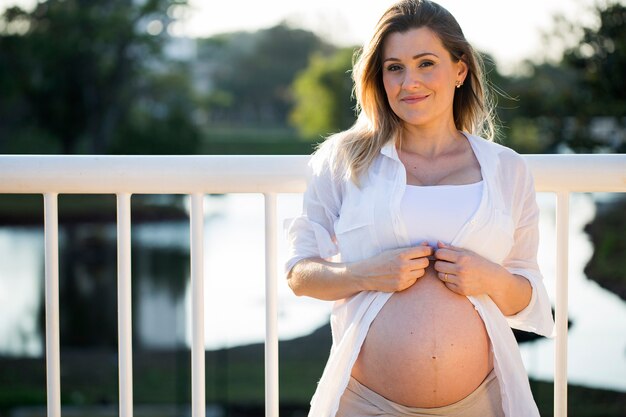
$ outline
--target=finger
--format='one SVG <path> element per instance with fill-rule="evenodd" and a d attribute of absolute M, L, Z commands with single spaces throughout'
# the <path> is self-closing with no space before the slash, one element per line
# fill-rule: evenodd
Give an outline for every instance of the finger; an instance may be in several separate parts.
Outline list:
<path fill-rule="evenodd" d="M 447 284 L 450 283 L 456 284 L 456 276 L 453 274 L 441 272 L 438 272 L 437 277 L 443 282 Z"/>
<path fill-rule="evenodd" d="M 464 254 L 469 255 L 475 255 L 475 252 L 471 251 L 471 250 L 446 244 L 440 241 L 438 241 L 437 246 L 437 252 L 438 250 L 442 250 L 444 249 L 458 254 L 459 256 Z"/>
<path fill-rule="evenodd" d="M 450 262 L 437 260 L 434 264 L 434 268 L 437 272 L 444 273 L 452 274 L 456 275 L 458 271 L 456 265 L 456 264 Z"/>
<path fill-rule="evenodd" d="M 425 272 L 425 270 L 423 269 L 417 269 L 419 270 L 412 271 L 410 276 L 413 282 L 413 283 L 423 276 L 424 276 Z"/>
<path fill-rule="evenodd" d="M 393 291 L 402 291 L 412 286 L 422 275 L 420 275 L 419 271 L 412 271 L 408 278 L 400 282 L 399 281 L 397 288 Z"/>
<path fill-rule="evenodd" d="M 437 248 L 440 249 L 448 249 L 452 251 L 463 251 L 463 249 L 455 246 L 450 245 L 440 241 L 438 241 L 437 244 Z"/>
<path fill-rule="evenodd" d="M 421 244 L 420 245 L 413 247 L 407 249 L 402 252 L 402 256 L 403 255 L 410 259 L 414 259 L 431 255 L 434 253 L 433 248 L 427 245 Z"/>
<path fill-rule="evenodd" d="M 410 270 L 413 271 L 427 268 L 430 262 L 428 258 L 426 257 L 421 257 L 419 258 L 410 260 Z"/>
<path fill-rule="evenodd" d="M 430 260 L 435 260 L 435 253 L 437 249 L 437 248 L 430 245 L 429 242 L 425 241 L 420 244 L 420 245 L 425 246 L 427 246 L 431 248 L 431 253 L 425 256 Z"/>
<path fill-rule="evenodd" d="M 449 262 L 456 262 L 458 258 L 459 254 L 459 252 L 448 249 L 437 249 L 434 254 L 434 258 L 438 260 L 441 260 Z"/>
<path fill-rule="evenodd" d="M 426 255 L 425 256 L 429 259 L 434 259 L 434 256 L 435 248 L 434 248 L 426 241 L 422 241 L 424 242 L 421 242 L 420 246 L 422 246 L 430 248 L 430 253 L 429 253 Z"/>
<path fill-rule="evenodd" d="M 448 289 L 457 294 L 461 295 L 465 295 L 457 284 L 449 282 L 444 283 L 444 284 Z"/>

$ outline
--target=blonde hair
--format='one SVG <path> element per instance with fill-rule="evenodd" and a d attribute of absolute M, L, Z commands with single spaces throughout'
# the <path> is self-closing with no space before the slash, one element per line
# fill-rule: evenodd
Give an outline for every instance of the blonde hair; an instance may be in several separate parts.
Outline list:
<path fill-rule="evenodd" d="M 468 74 L 462 86 L 455 91 L 453 102 L 453 115 L 456 128 L 492 140 L 495 134 L 493 105 L 484 76 L 482 58 L 467 41 L 456 19 L 445 8 L 429 0 L 401 0 L 387 10 L 376 25 L 372 38 L 364 45 L 354 63 L 352 75 L 359 116 L 353 126 L 348 130 L 332 135 L 320 146 L 316 152 L 330 151 L 333 156 L 331 164 L 334 172 L 342 172 L 358 185 L 360 176 L 365 172 L 386 143 L 390 140 L 399 145 L 402 122 L 389 106 L 382 79 L 382 49 L 386 37 L 392 33 L 404 33 L 412 29 L 426 27 L 436 33 L 455 62 L 462 60 L 468 65 Z"/>

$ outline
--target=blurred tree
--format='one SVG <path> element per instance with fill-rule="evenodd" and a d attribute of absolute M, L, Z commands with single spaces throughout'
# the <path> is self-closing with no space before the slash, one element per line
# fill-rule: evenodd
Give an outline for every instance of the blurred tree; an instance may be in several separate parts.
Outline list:
<path fill-rule="evenodd" d="M 558 63 L 525 63 L 525 74 L 505 80 L 503 88 L 518 100 L 507 104 L 506 110 L 499 109 L 499 114 L 505 125 L 505 143 L 519 150 L 534 152 L 556 152 L 562 144 L 577 152 L 622 152 L 626 151 L 626 82 L 622 76 L 626 71 L 626 6 L 611 2 L 596 6 L 598 27 L 574 28 L 562 18 L 555 19 L 558 29 L 553 36 L 569 37 L 580 32 L 580 38 L 573 47 L 566 50 Z"/>
<path fill-rule="evenodd" d="M 343 48 L 328 56 L 317 54 L 313 55 L 307 68 L 295 79 L 293 87 L 296 104 L 290 116 L 290 120 L 303 137 L 316 137 L 348 128 L 353 124 L 356 118 L 356 102 L 353 98 L 352 90 L 353 84 L 350 74 L 352 66 L 353 48 Z"/>
<path fill-rule="evenodd" d="M 599 28 L 584 27 L 582 37 L 579 43 L 564 54 L 563 63 L 567 68 L 571 68 L 578 73 L 581 81 L 578 87 L 583 93 L 577 107 L 575 129 L 569 144 L 573 149 L 582 151 L 608 148 L 620 152 L 626 152 L 626 92 L 626 81 L 624 77 L 626 70 L 626 5 L 615 3 L 595 7 L 599 22 Z M 620 131 L 622 135 L 621 141 L 615 137 Z"/>
<path fill-rule="evenodd" d="M 626 72 L 626 5 L 618 4 L 611 4 L 603 8 L 597 7 L 596 11 L 599 19 L 599 25 L 598 29 L 583 27 L 583 35 L 578 45 L 566 52 L 564 56 L 564 64 L 578 71 L 581 75 L 582 83 L 587 91 L 587 105 L 580 111 L 592 116 L 616 116 L 620 117 L 626 115 L 626 80 L 623 76 Z"/>
<path fill-rule="evenodd" d="M 153 99 L 152 89 L 162 90 L 173 85 L 165 81 L 167 77 L 144 77 L 150 74 L 171 72 L 162 57 L 162 46 L 168 38 L 166 28 L 172 21 L 167 12 L 170 7 L 183 7 L 184 2 L 173 0 L 150 0 L 139 2 L 128 0 L 96 1 L 78 0 L 48 0 L 37 4 L 31 13 L 16 7 L 7 9 L 0 21 L 0 89 L 3 93 L 0 99 L 0 151 L 27 153 L 37 152 L 88 153 L 109 153 L 114 138 L 124 132 L 137 132 L 145 124 L 155 129 L 175 123 L 193 131 L 192 119 L 180 101 L 190 99 L 174 94 L 161 95 L 160 112 L 155 113 L 153 108 L 146 108 L 141 102 L 142 98 Z M 115 151 L 124 151 L 123 142 L 117 141 Z M 150 146 L 141 148 L 143 153 L 151 153 Z M 170 152 L 178 154 L 176 146 L 170 146 Z M 182 152 L 191 152 L 193 148 L 189 147 Z"/>
<path fill-rule="evenodd" d="M 239 32 L 220 35 L 199 41 L 198 50 L 198 65 L 204 67 L 204 72 L 211 81 L 207 88 L 211 100 L 206 104 L 214 106 L 208 109 L 211 121 L 215 124 L 229 125 L 266 126 L 286 126 L 288 115 L 293 105 L 291 86 L 296 74 L 307 66 L 310 56 L 315 52 L 332 48 L 313 33 L 305 30 L 292 28 L 285 24 L 281 24 L 274 27 L 253 32 Z"/>
<path fill-rule="evenodd" d="M 567 136 L 566 125 L 583 93 L 580 89 L 573 87 L 580 84 L 579 76 L 576 72 L 563 66 L 552 65 L 548 63 L 532 64 L 527 62 L 527 75 L 512 77 L 503 80 L 502 87 L 510 98 L 504 98 L 498 109 L 498 114 L 504 126 L 503 130 L 504 142 L 518 151 L 524 153 L 556 152 L 559 145 L 565 141 Z"/>
<path fill-rule="evenodd" d="M 154 72 L 145 74 L 137 85 L 139 93 L 129 111 L 125 116 L 125 123 L 121 124 L 113 136 L 109 153 L 120 154 L 181 154 L 185 153 L 192 154 L 196 152 L 201 140 L 200 130 L 192 120 L 196 110 L 196 105 L 200 100 L 195 97 L 190 80 L 188 64 L 180 63 L 172 70 L 164 73 Z"/>

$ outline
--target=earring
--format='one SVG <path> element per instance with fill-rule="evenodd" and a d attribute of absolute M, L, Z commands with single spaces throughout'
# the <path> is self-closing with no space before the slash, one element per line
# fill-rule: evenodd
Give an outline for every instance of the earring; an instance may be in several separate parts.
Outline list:
<path fill-rule="evenodd" d="M 462 83 L 464 82 L 460 81 L 457 80 L 455 84 L 456 89 L 457 88 L 459 88 L 464 84 Z"/>

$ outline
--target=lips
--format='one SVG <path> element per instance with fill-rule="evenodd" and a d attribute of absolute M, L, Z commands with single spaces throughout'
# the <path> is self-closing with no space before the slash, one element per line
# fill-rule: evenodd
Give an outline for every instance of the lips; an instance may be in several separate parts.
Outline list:
<path fill-rule="evenodd" d="M 418 103 L 424 100 L 430 96 L 428 95 L 412 95 L 404 97 L 400 100 L 408 104 L 413 104 Z"/>

